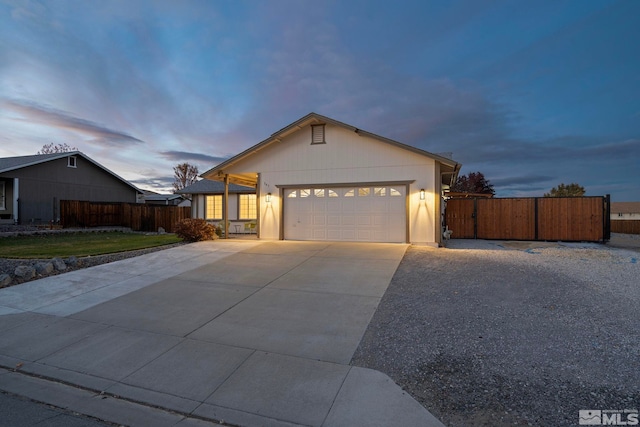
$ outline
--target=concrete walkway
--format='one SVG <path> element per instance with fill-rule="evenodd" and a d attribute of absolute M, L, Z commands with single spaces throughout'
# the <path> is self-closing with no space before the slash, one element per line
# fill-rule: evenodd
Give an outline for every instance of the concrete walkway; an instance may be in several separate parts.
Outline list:
<path fill-rule="evenodd" d="M 315 242 L 267 242 L 238 240 L 197 243 L 52 277 L 0 290 L 0 389 L 116 423 L 135 426 L 209 425 L 215 420 L 242 426 L 389 426 L 442 426 L 440 422 L 382 373 L 348 365 L 406 249 L 406 245 Z"/>

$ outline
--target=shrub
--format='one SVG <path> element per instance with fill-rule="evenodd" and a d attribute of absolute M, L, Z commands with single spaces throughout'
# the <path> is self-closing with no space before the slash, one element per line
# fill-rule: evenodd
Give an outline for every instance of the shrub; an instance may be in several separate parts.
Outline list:
<path fill-rule="evenodd" d="M 203 219 L 196 219 L 193 218 L 189 219 L 184 219 L 177 224 L 175 232 L 177 236 L 181 238 L 185 241 L 194 242 L 208 240 L 213 240 L 217 239 L 216 229 L 213 225 L 208 223 Z"/>

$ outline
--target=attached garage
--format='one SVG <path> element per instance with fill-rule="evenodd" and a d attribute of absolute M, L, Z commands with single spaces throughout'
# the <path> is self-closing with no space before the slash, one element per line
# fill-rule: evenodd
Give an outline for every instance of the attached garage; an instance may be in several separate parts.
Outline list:
<path fill-rule="evenodd" d="M 270 137 L 204 173 L 203 178 L 221 182 L 256 187 L 258 213 L 257 228 L 258 238 L 265 239 L 311 240 L 412 243 L 438 246 L 441 239 L 442 227 L 442 194 L 456 178 L 461 165 L 450 158 L 438 155 L 382 137 L 318 114 L 312 113 L 274 133 Z"/>
<path fill-rule="evenodd" d="M 406 185 L 385 185 L 381 184 L 369 185 L 362 184 L 358 186 L 302 188 L 285 188 L 283 192 L 284 239 L 293 240 L 365 241 L 372 242 L 394 242 L 398 243 L 407 241 L 406 228 Z"/>

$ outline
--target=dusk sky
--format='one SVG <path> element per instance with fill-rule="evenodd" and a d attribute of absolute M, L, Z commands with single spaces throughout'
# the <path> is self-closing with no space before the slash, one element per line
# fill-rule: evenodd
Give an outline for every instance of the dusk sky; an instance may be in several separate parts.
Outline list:
<path fill-rule="evenodd" d="M 479 171 L 494 184 L 498 196 L 541 196 L 559 183 L 577 182 L 585 187 L 588 195 L 611 194 L 614 201 L 640 201 L 640 0 L 394 1 L 284 1 L 280 0 L 224 1 L 0 0 L 0 157 L 36 154 L 46 143 L 67 143 L 141 188 L 170 193 L 174 166 L 182 161 L 197 165 L 202 172 L 255 144 L 308 113 L 315 112 L 383 136 L 436 153 L 449 152 L 463 165 L 462 174 Z"/>

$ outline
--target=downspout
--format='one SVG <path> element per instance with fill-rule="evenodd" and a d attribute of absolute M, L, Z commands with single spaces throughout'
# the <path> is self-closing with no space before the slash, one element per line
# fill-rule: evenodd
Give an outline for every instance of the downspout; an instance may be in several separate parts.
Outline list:
<path fill-rule="evenodd" d="M 435 221 L 436 219 L 434 234 L 435 242 L 439 248 L 442 244 L 443 222 L 443 218 L 441 210 L 442 190 L 442 180 L 441 163 L 437 161 L 435 163 L 435 189 L 434 193 Z"/>
<path fill-rule="evenodd" d="M 14 178 L 13 183 L 13 208 L 14 222 L 16 225 L 19 224 L 19 180 L 18 178 Z"/>
<path fill-rule="evenodd" d="M 229 232 L 228 209 L 228 199 L 229 179 L 229 175 L 225 173 L 224 178 L 224 183 L 223 206 L 223 215 L 224 233 L 225 239 L 229 239 Z"/>
<path fill-rule="evenodd" d="M 258 173 L 256 183 L 256 212 L 257 216 L 256 221 L 256 237 L 260 240 L 261 232 L 262 213 L 261 211 L 262 207 L 260 194 L 258 194 L 262 188 L 261 185 L 262 181 L 260 172 Z"/>

